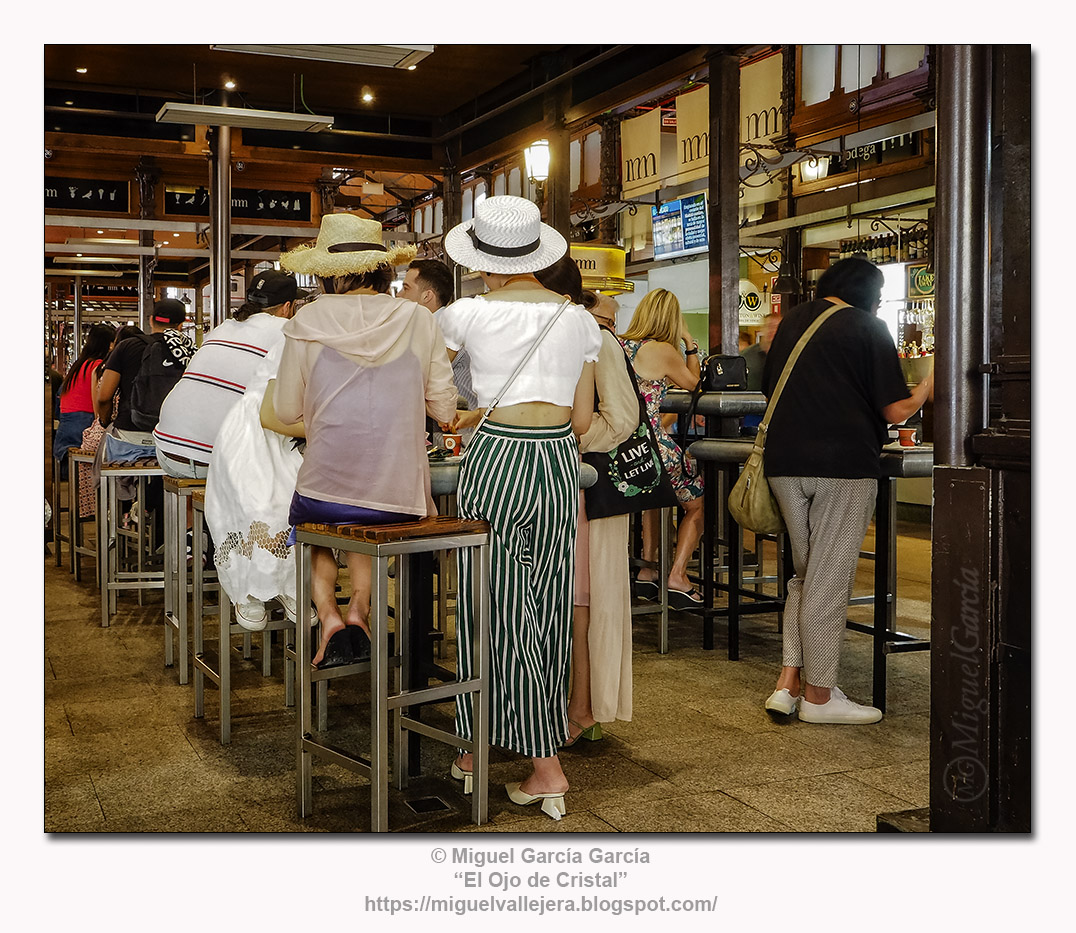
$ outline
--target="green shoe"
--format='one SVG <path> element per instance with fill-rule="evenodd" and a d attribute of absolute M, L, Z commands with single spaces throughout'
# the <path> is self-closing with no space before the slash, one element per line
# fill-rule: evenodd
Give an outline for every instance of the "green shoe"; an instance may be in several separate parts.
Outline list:
<path fill-rule="evenodd" d="M 597 741 L 603 738 L 601 724 L 597 722 L 584 729 L 579 723 L 569 719 L 569 723 L 580 728 L 581 732 L 577 735 L 570 738 L 562 744 L 561 748 L 568 748 L 573 746 L 582 739 L 590 741 Z"/>

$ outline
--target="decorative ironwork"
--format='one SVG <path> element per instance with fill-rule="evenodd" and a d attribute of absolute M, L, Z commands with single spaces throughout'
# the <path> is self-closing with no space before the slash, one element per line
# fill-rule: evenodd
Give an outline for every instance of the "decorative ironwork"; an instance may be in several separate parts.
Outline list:
<path fill-rule="evenodd" d="M 782 251 L 779 247 L 772 247 L 761 261 L 759 257 L 742 246 L 740 246 L 740 252 L 745 256 L 750 259 L 766 272 L 771 273 L 779 273 L 780 266 L 784 259 Z"/>

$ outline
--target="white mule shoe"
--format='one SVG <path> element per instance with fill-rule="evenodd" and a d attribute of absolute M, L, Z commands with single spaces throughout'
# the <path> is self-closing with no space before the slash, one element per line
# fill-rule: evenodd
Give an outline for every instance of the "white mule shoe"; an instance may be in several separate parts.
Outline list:
<path fill-rule="evenodd" d="M 524 806 L 542 800 L 541 810 L 558 822 L 566 812 L 564 798 L 566 792 L 548 793 L 533 795 L 521 791 L 519 782 L 505 784 L 505 789 L 510 800 L 515 804 Z"/>
<path fill-rule="evenodd" d="M 463 770 L 453 761 L 450 770 L 450 774 L 452 778 L 463 781 L 463 793 L 467 795 L 471 794 L 473 790 L 473 776 L 472 772 Z"/>

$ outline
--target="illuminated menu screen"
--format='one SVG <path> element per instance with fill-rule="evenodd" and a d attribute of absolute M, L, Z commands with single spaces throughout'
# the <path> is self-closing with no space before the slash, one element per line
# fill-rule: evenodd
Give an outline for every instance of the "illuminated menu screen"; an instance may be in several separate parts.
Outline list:
<path fill-rule="evenodd" d="M 705 194 L 701 193 L 652 207 L 652 222 L 655 259 L 672 258 L 706 251 L 708 247 L 708 231 Z"/>

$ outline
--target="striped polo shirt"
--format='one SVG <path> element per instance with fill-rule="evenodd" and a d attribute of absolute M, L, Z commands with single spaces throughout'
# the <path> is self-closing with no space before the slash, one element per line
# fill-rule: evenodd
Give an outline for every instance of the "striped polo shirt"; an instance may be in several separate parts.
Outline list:
<path fill-rule="evenodd" d="M 244 321 L 225 320 L 208 334 L 188 365 L 182 377 L 162 404 L 160 419 L 153 433 L 158 448 L 168 456 L 210 464 L 216 435 L 227 414 L 243 394 L 257 366 L 273 347 L 284 342 L 282 331 L 286 319 L 259 312 Z"/>

